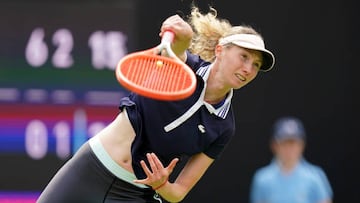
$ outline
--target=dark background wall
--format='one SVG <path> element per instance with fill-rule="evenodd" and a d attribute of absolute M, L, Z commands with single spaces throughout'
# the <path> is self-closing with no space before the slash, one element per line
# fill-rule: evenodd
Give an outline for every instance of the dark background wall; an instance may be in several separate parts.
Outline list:
<path fill-rule="evenodd" d="M 357 48 L 359 44 L 359 16 L 354 1 L 349 0 L 317 1 L 308 0 L 296 1 L 287 1 L 283 0 L 271 1 L 256 0 L 252 1 L 212 1 L 196 1 L 197 5 L 207 12 L 207 5 L 213 5 L 218 11 L 218 16 L 229 19 L 234 24 L 250 24 L 261 33 L 265 39 L 266 46 L 276 54 L 276 66 L 270 73 L 261 73 L 255 81 L 244 88 L 235 93 L 234 107 L 236 111 L 237 133 L 221 159 L 214 164 L 184 202 L 248 202 L 249 188 L 253 173 L 257 168 L 269 163 L 271 156 L 268 146 L 268 142 L 272 123 L 278 117 L 288 115 L 296 116 L 303 120 L 307 130 L 308 140 L 305 156 L 310 161 L 322 167 L 327 174 L 334 191 L 334 202 L 359 202 L 360 198 L 357 192 L 359 154 L 357 138 L 359 134 L 359 128 L 357 115 L 359 102 L 357 96 L 359 92 L 359 82 L 357 78 L 359 70 Z M 144 47 L 156 44 L 158 40 L 157 35 L 161 23 L 166 17 L 180 11 L 188 15 L 190 1 L 164 1 L 142 1 L 140 14 L 140 46 Z"/>

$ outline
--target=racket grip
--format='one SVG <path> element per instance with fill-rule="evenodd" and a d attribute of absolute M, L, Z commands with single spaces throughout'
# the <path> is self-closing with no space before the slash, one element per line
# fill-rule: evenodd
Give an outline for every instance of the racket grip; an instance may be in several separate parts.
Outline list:
<path fill-rule="evenodd" d="M 168 43 L 172 43 L 175 36 L 175 33 L 172 31 L 168 30 L 166 31 L 165 31 L 162 37 L 162 42 Z"/>

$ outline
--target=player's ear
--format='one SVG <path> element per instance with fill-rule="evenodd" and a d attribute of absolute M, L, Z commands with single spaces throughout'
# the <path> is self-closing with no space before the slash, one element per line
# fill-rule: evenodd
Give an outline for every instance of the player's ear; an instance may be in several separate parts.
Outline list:
<path fill-rule="evenodd" d="M 217 59 L 221 54 L 222 53 L 223 47 L 222 45 L 216 45 L 215 50 L 215 55 Z"/>

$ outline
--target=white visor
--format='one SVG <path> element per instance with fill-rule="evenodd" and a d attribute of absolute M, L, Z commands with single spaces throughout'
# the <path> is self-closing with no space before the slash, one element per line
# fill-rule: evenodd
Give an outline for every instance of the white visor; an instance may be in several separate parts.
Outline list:
<path fill-rule="evenodd" d="M 231 43 L 244 48 L 261 51 L 263 54 L 263 63 L 260 69 L 260 70 L 265 72 L 271 70 L 273 67 L 275 63 L 275 58 L 273 54 L 268 50 L 265 47 L 264 41 L 263 40 L 260 36 L 252 34 L 235 34 L 233 35 L 227 36 L 219 40 L 219 45 L 223 45 Z"/>

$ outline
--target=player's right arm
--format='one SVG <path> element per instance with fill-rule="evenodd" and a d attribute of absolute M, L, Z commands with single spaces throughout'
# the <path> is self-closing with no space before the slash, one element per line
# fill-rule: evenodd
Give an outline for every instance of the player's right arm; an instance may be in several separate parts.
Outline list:
<path fill-rule="evenodd" d="M 174 32 L 175 36 L 174 40 L 171 46 L 173 51 L 181 60 L 185 62 L 186 60 L 186 51 L 189 47 L 190 46 L 193 34 L 193 31 L 190 25 L 185 21 L 178 15 L 173 15 L 169 17 L 163 22 L 163 23 L 161 27 L 160 34 L 158 35 L 162 36 L 165 31 L 169 30 L 173 32 Z"/>

